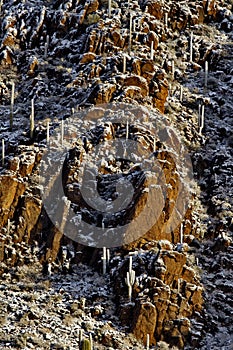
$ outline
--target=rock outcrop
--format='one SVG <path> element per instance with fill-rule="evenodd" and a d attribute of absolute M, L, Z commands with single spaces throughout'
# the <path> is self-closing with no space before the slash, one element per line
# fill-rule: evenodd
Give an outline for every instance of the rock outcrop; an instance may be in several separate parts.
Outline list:
<path fill-rule="evenodd" d="M 119 258 L 119 265 L 113 276 L 115 285 L 116 295 L 119 296 L 119 311 L 123 322 L 129 324 L 133 333 L 146 344 L 147 334 L 149 334 L 151 344 L 156 344 L 157 341 L 164 340 L 182 349 L 186 339 L 190 332 L 190 318 L 193 314 L 202 312 L 204 300 L 203 297 L 203 287 L 201 286 L 199 278 L 195 271 L 188 265 L 189 261 L 188 252 L 180 252 L 173 250 L 173 246 L 167 241 L 156 241 L 150 252 L 144 251 L 136 251 L 133 257 L 132 267 L 135 272 L 136 278 L 133 288 L 133 298 L 130 304 L 127 301 L 127 287 L 124 282 L 129 263 L 129 259 L 125 259 L 122 263 Z M 129 311 L 124 312 L 125 309 Z"/>

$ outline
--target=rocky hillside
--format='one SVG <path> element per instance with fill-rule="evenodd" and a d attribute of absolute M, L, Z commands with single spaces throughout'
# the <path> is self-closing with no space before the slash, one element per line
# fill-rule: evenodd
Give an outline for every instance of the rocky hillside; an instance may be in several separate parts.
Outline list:
<path fill-rule="evenodd" d="M 233 218 L 232 201 L 232 149 L 233 143 L 232 108 L 233 6 L 231 1 L 166 1 L 158 0 L 138 1 L 33 1 L 23 2 L 2 0 L 0 4 L 0 119 L 1 141 L 0 190 L 0 230 L 1 316 L 0 343 L 2 349 L 83 349 L 89 345 L 96 349 L 232 349 L 232 278 L 231 274 Z M 80 177 L 86 165 L 89 170 L 80 182 Z M 94 184 L 98 186 L 98 207 Z"/>

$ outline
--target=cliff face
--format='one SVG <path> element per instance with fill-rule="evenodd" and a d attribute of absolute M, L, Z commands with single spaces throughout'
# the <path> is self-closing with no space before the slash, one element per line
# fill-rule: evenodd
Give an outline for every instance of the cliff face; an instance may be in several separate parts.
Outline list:
<path fill-rule="evenodd" d="M 232 250 L 232 124 L 231 118 L 232 58 L 232 4 L 219 1 L 139 1 L 127 2 L 112 1 L 110 9 L 108 1 L 22 2 L 2 1 L 1 8 L 0 82 L 2 157 L 0 179 L 0 251 L 1 273 L 32 261 L 31 256 L 34 252 L 41 263 L 55 273 L 64 268 L 66 259 L 73 264 L 84 262 L 99 264 L 99 248 L 105 246 L 112 248 L 113 256 L 108 266 L 120 320 L 145 345 L 148 334 L 151 346 L 163 340 L 178 347 L 207 348 L 211 344 L 222 347 L 221 332 L 230 333 L 230 306 L 218 313 L 226 301 L 231 302 L 230 286 L 224 279 L 229 273 Z M 98 189 L 101 199 L 114 201 L 119 195 L 112 181 L 132 183 L 134 193 L 130 204 L 116 214 L 110 216 L 92 208 L 91 201 L 95 194 L 91 183 L 98 169 Z M 85 193 L 80 184 L 81 166 L 93 163 L 93 150 L 113 141 L 118 142 L 116 154 L 110 157 L 108 149 L 98 157 L 98 167 L 91 168 Z M 128 303 L 125 280 L 128 263 L 127 253 L 134 250 L 133 267 L 136 277 L 132 292 L 132 303 Z M 106 239 L 97 236 L 106 229 L 106 234 L 111 234 L 111 229 L 130 222 L 140 222 L 126 231 Z M 59 147 L 69 140 L 68 152 L 62 165 L 62 178 L 59 170 Z M 120 153 L 119 144 L 125 142 L 137 144 L 125 161 L 125 153 Z M 224 324 L 224 329 L 219 330 L 221 340 L 211 340 L 209 335 L 217 330 L 220 323 Z M 52 198 L 50 210 L 59 214 L 56 221 L 47 209 L 46 196 Z M 80 222 L 80 217 L 94 227 L 93 232 L 85 231 Z M 147 215 L 138 221 L 149 199 L 154 197 L 147 209 Z M 201 282 L 194 252 L 203 269 Z M 57 189 L 61 176 L 64 192 L 59 196 Z M 51 168 L 42 172 L 40 166 L 47 161 Z M 157 216 L 153 226 L 148 218 Z M 128 112 L 132 119 L 123 119 Z M 203 332 L 208 333 L 200 344 Z M 89 199 L 89 203 L 83 199 L 84 193 Z M 193 163 L 183 164 L 184 158 Z M 220 275 L 214 282 L 215 271 Z M 64 249 L 68 251 L 64 259 Z M 156 134 L 152 129 L 156 125 Z"/>

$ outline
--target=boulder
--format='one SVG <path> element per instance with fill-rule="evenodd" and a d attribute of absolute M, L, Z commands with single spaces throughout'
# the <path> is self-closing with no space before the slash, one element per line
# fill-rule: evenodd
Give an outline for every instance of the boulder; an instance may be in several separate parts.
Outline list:
<path fill-rule="evenodd" d="M 155 307 L 152 303 L 148 302 L 144 302 L 139 300 L 134 310 L 132 329 L 133 334 L 137 337 L 135 338 L 142 340 L 145 345 L 146 345 L 147 336 L 149 333 L 150 341 L 150 345 L 152 345 L 156 343 L 154 336 L 154 333 L 156 328 L 157 316 L 157 312 Z"/>
<path fill-rule="evenodd" d="M 114 84 L 106 83 L 101 83 L 95 86 L 95 87 L 92 91 L 91 95 L 89 96 L 89 100 L 97 105 L 100 104 L 108 103 L 112 100 L 114 92 L 116 91 L 116 87 Z"/>
<path fill-rule="evenodd" d="M 148 8 L 148 12 L 157 19 L 160 20 L 163 18 L 164 14 L 164 4 L 165 6 L 164 0 L 148 0 L 145 2 L 145 6 Z"/>
<path fill-rule="evenodd" d="M 157 34 L 153 31 L 149 31 L 146 36 L 145 40 L 148 46 L 149 45 L 151 48 L 151 44 L 153 41 L 153 48 L 155 51 L 158 47 L 159 43 L 159 38 Z"/>
<path fill-rule="evenodd" d="M 83 64 L 89 63 L 94 61 L 96 57 L 96 54 L 95 54 L 91 52 L 87 52 L 89 53 L 84 53 L 81 58 L 80 63 Z"/>
<path fill-rule="evenodd" d="M 140 76 L 136 75 L 131 75 L 133 76 L 126 77 L 124 81 L 124 86 L 135 86 L 140 88 L 141 90 L 141 96 L 144 97 L 148 96 L 149 92 L 149 88 L 146 79 Z"/>
<path fill-rule="evenodd" d="M 87 5 L 86 12 L 87 15 L 97 11 L 99 7 L 99 1 L 97 0 L 91 0 L 87 2 L 86 5 Z"/>

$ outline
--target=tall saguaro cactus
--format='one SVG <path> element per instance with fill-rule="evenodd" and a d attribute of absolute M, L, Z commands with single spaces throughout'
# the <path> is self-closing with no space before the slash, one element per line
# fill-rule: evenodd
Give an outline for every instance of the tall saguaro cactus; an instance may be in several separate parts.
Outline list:
<path fill-rule="evenodd" d="M 105 274 L 107 269 L 107 265 L 109 264 L 110 256 L 110 250 L 108 249 L 105 248 L 107 247 L 103 247 L 103 255 L 101 259 L 102 259 L 103 265 L 103 274 Z"/>
<path fill-rule="evenodd" d="M 137 31 L 136 30 L 137 21 L 135 18 L 133 21 L 133 32 Z"/>
<path fill-rule="evenodd" d="M 103 254 L 102 258 L 103 266 L 103 274 L 107 273 L 106 272 L 106 247 L 103 247 Z"/>
<path fill-rule="evenodd" d="M 202 131 L 204 127 L 205 111 L 205 106 L 203 105 L 201 105 L 199 113 L 199 132 L 200 136 L 202 133 Z"/>
<path fill-rule="evenodd" d="M 181 223 L 180 230 L 180 243 L 183 244 L 183 223 Z"/>
<path fill-rule="evenodd" d="M 193 32 L 191 32 L 190 39 L 190 62 L 194 61 L 193 60 Z"/>
<path fill-rule="evenodd" d="M 126 56 L 124 53 L 123 58 L 123 74 L 127 73 L 126 72 Z"/>
<path fill-rule="evenodd" d="M 11 98 L 10 109 L 10 130 L 12 130 L 13 126 L 13 120 L 14 106 L 15 90 L 15 84 L 16 83 L 12 82 Z"/>
<path fill-rule="evenodd" d="M 112 1 L 110 0 L 108 0 L 108 13 L 109 17 L 111 17 L 112 5 Z"/>
<path fill-rule="evenodd" d="M 175 64 L 174 60 L 172 60 L 171 65 L 171 72 L 172 80 L 174 80 L 175 68 Z"/>
<path fill-rule="evenodd" d="M 134 284 L 135 280 L 135 272 L 136 271 L 132 270 L 132 256 L 130 256 L 129 259 L 129 271 L 127 273 L 125 280 L 125 282 L 128 287 L 128 294 L 129 300 L 131 303 L 132 295 L 132 288 Z"/>
<path fill-rule="evenodd" d="M 49 39 L 50 41 L 49 35 L 47 35 L 46 38 L 45 46 L 44 51 L 44 58 L 46 59 L 48 55 Z"/>
<path fill-rule="evenodd" d="M 129 137 L 129 123 L 127 119 L 126 128 L 126 139 L 130 138 Z"/>
<path fill-rule="evenodd" d="M 164 17 L 164 22 L 166 29 L 168 25 L 168 14 L 169 13 L 165 12 Z"/>
<path fill-rule="evenodd" d="M 6 140 L 2 139 L 2 166 L 4 166 L 5 160 L 5 141 Z"/>
<path fill-rule="evenodd" d="M 132 40 L 132 13 L 130 13 L 130 17 L 129 30 L 129 45 L 128 49 L 130 55 L 131 54 Z"/>
<path fill-rule="evenodd" d="M 33 138 L 34 130 L 34 97 L 31 101 L 31 107 L 30 122 L 30 136 L 31 140 Z"/>
<path fill-rule="evenodd" d="M 61 145 L 63 145 L 64 139 L 64 121 L 62 118 L 61 123 Z"/>
<path fill-rule="evenodd" d="M 153 60 L 154 56 L 154 41 L 151 41 L 151 46 L 150 55 L 150 59 Z"/>
<path fill-rule="evenodd" d="M 83 341 L 83 330 L 81 329 L 79 329 L 79 345 L 80 347 Z"/>
<path fill-rule="evenodd" d="M 89 340 L 91 348 L 91 350 L 93 349 L 93 339 L 91 334 L 89 334 Z"/>
<path fill-rule="evenodd" d="M 205 75 L 204 80 L 204 87 L 207 88 L 208 78 L 208 61 L 205 61 L 205 72 L 204 77 Z"/>
<path fill-rule="evenodd" d="M 47 145 L 49 145 L 50 139 L 50 128 L 49 121 L 47 121 L 46 126 L 46 141 Z"/>
<path fill-rule="evenodd" d="M 183 100 L 183 87 L 181 84 L 180 89 L 180 102 L 184 101 Z"/>
<path fill-rule="evenodd" d="M 151 335 L 147 334 L 146 343 L 146 350 L 149 350 L 150 344 L 150 336 Z"/>

